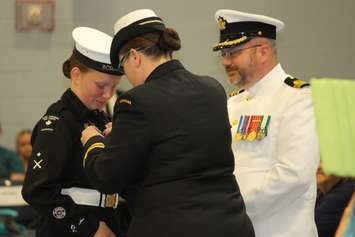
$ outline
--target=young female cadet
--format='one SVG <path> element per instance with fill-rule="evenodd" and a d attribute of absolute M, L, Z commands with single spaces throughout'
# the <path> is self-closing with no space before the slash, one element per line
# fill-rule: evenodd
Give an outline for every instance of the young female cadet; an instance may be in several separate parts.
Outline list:
<path fill-rule="evenodd" d="M 36 125 L 33 131 L 32 141 L 33 149 L 22 192 L 24 199 L 39 212 L 41 218 L 37 230 L 36 236 L 44 236 L 49 237 L 78 236 L 113 237 L 118 235 L 118 227 L 115 220 L 114 213 L 117 198 L 116 194 L 109 195 L 101 193 L 94 189 L 85 175 L 82 166 L 83 149 L 80 140 L 80 135 L 85 126 L 90 124 L 94 125 L 103 132 L 108 121 L 102 111 L 106 104 L 113 94 L 120 78 L 121 74 L 110 65 L 109 50 L 112 38 L 106 34 L 95 29 L 84 27 L 74 28 L 72 35 L 76 44 L 71 57 L 63 63 L 63 72 L 66 77 L 70 78 L 71 82 L 70 88 L 65 91 L 60 100 L 51 105 L 45 114 Z"/>

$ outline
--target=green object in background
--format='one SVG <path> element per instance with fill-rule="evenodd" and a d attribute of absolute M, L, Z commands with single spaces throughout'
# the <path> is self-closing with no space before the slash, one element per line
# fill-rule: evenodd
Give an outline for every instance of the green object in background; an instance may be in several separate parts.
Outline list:
<path fill-rule="evenodd" d="M 313 102 L 315 112 L 318 135 L 320 146 L 321 156 L 323 169 L 325 173 L 346 177 L 355 177 L 355 80 L 348 80 L 329 78 L 322 78 L 320 79 L 311 79 L 311 83 Z"/>

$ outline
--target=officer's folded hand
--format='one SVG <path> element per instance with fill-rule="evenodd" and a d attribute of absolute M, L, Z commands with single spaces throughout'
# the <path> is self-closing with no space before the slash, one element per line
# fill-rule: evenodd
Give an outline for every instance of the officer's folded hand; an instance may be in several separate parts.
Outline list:
<path fill-rule="evenodd" d="M 103 135 L 97 127 L 93 126 L 89 126 L 85 128 L 82 132 L 81 141 L 84 146 L 86 143 L 91 137 L 96 136 L 98 135 L 103 136 Z"/>

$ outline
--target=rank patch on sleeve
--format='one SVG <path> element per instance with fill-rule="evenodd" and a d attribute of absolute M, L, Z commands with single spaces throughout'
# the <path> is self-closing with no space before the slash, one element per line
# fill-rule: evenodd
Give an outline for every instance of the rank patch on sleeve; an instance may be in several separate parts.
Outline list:
<path fill-rule="evenodd" d="M 42 121 L 43 120 L 45 125 L 49 126 L 54 122 L 60 119 L 59 118 L 59 117 L 54 116 L 50 115 L 45 115 L 47 116 L 42 117 Z"/>
<path fill-rule="evenodd" d="M 54 129 L 50 126 L 53 126 L 54 123 L 59 120 L 59 117 L 54 116 L 50 115 L 43 116 L 41 120 L 43 121 L 44 125 L 40 130 L 41 132 L 48 131 L 54 131 Z"/>

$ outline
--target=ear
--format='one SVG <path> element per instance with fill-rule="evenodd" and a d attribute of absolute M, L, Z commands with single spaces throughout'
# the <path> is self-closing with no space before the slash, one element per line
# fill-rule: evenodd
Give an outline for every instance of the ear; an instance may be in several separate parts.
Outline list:
<path fill-rule="evenodd" d="M 136 68 L 140 67 L 140 66 L 142 62 L 142 54 L 140 54 L 137 50 L 133 49 L 131 49 L 131 53 L 130 51 L 131 56 L 134 61 L 134 64 Z"/>
<path fill-rule="evenodd" d="M 264 62 L 268 60 L 269 58 L 270 52 L 271 54 L 271 49 L 269 45 L 265 44 L 264 44 L 260 46 L 258 50 L 259 54 L 259 59 L 260 57 L 261 62 Z"/>
<path fill-rule="evenodd" d="M 270 49 L 269 45 L 265 44 L 264 44 L 259 47 L 261 55 L 264 56 L 268 54 L 271 49 Z"/>
<path fill-rule="evenodd" d="M 77 67 L 73 67 L 71 70 L 70 74 L 71 76 L 72 83 L 75 83 L 73 84 L 78 85 L 80 83 L 81 75 L 81 70 Z"/>

